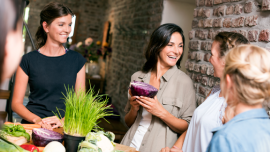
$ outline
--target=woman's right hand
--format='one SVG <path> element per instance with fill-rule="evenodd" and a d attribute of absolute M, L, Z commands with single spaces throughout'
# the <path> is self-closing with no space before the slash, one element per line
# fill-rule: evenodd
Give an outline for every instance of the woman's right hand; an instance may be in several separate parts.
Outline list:
<path fill-rule="evenodd" d="M 139 110 L 140 106 L 140 104 L 135 100 L 139 97 L 135 96 L 132 96 L 131 91 L 129 88 L 129 93 L 131 97 L 129 100 L 130 102 L 131 108 L 132 110 L 137 112 Z"/>
<path fill-rule="evenodd" d="M 39 118 L 33 121 L 35 122 L 33 123 L 41 125 L 41 128 L 44 128 L 49 130 L 53 130 L 53 127 L 52 129 L 51 125 L 48 124 L 43 122 L 41 118 Z"/>

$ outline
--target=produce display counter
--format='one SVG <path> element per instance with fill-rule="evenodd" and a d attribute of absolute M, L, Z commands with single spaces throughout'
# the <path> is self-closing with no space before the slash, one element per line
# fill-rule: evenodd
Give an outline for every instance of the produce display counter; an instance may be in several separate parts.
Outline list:
<path fill-rule="evenodd" d="M 129 147 L 124 145 L 116 144 L 115 149 L 116 150 L 120 150 L 126 152 L 139 152 L 134 149 L 136 148 Z M 31 137 L 32 133 L 32 129 L 35 128 L 39 128 L 42 126 L 35 124 L 19 124 L 22 125 L 25 129 L 30 135 Z M 56 128 L 58 129 L 54 129 L 53 131 L 58 132 L 58 133 L 63 134 L 63 128 Z M 38 146 L 39 152 L 42 152 L 44 148 L 45 147 L 39 147 Z M 29 143 L 26 144 L 33 144 L 32 142 L 32 138 L 29 139 L 31 139 Z M 9 122 L 5 122 L 5 124 L 12 124 L 14 123 Z"/>

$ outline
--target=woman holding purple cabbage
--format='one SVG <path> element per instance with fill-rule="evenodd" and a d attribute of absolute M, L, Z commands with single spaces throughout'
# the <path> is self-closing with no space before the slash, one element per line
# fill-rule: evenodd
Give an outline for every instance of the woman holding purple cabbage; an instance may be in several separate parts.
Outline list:
<path fill-rule="evenodd" d="M 189 126 L 186 132 L 181 135 L 180 137 L 171 149 L 167 147 L 162 149 L 160 152 L 205 152 L 211 140 L 213 135 L 211 131 L 213 128 L 222 126 L 226 122 L 228 121 L 228 117 L 225 117 L 224 113 L 230 111 L 230 108 L 226 108 L 227 104 L 218 85 L 213 88 L 208 96 L 204 102 L 195 110 Z M 230 32 L 221 32 L 215 36 L 214 41 L 212 45 L 211 52 L 211 56 L 209 62 L 213 65 L 214 69 L 214 76 L 220 78 L 221 78 L 224 70 L 225 64 L 225 56 L 229 51 L 231 49 L 242 44 L 248 44 L 249 42 L 244 36 L 238 33 Z"/>
<path fill-rule="evenodd" d="M 177 135 L 186 131 L 196 105 L 195 100 L 195 93 L 192 81 L 185 73 L 178 69 L 180 65 L 181 57 L 184 50 L 184 46 L 185 40 L 182 29 L 178 26 L 174 24 L 164 24 L 157 28 L 152 34 L 145 54 L 146 62 L 141 71 L 134 73 L 131 78 L 131 82 L 136 81 L 143 82 L 151 85 L 158 89 L 158 92 L 156 96 L 152 98 L 140 96 L 132 96 L 131 90 L 129 93 L 129 100 L 124 111 L 126 112 L 125 121 L 130 128 L 123 139 L 121 143 L 122 144 L 133 147 L 142 152 L 156 152 L 165 147 L 172 147 L 177 139 Z"/>

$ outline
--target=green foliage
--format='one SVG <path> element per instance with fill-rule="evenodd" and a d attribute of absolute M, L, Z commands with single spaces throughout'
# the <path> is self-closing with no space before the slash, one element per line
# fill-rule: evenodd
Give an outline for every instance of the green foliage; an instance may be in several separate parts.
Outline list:
<path fill-rule="evenodd" d="M 112 111 L 108 111 L 108 109 L 111 109 L 110 106 L 107 106 L 108 99 L 103 100 L 101 95 L 96 94 L 94 93 L 94 89 L 90 87 L 89 91 L 86 94 L 84 90 L 79 90 L 75 92 L 74 89 L 69 89 L 71 88 L 66 89 L 67 93 L 66 97 L 64 94 L 65 103 L 66 107 L 64 125 L 63 125 L 65 133 L 70 135 L 85 136 L 94 129 L 94 130 L 101 129 L 98 125 L 100 119 L 104 118 L 105 116 L 109 116 L 113 115 Z M 56 116 L 60 117 L 59 110 L 57 115 L 56 113 Z"/>
<path fill-rule="evenodd" d="M 25 130 L 23 127 L 24 126 L 12 124 L 7 124 L 9 125 L 4 125 L 3 127 L 3 131 L 7 133 L 9 135 L 17 137 L 23 136 L 24 137 L 28 140 L 26 141 L 30 141 L 30 136 Z"/>

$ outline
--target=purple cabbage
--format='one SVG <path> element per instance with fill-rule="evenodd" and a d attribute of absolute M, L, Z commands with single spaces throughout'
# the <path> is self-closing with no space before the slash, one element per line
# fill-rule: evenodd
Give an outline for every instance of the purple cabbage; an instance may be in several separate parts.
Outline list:
<path fill-rule="evenodd" d="M 143 96 L 152 98 L 157 94 L 158 90 L 159 89 L 157 89 L 153 86 L 149 84 L 137 81 L 133 81 L 135 82 L 131 82 L 130 89 L 133 96 Z"/>
<path fill-rule="evenodd" d="M 63 135 L 61 135 L 61 134 L 47 129 L 41 128 L 34 128 L 32 131 L 32 139 L 35 146 L 44 147 L 49 143 L 52 141 L 57 141 L 61 143 L 63 142 Z"/>

